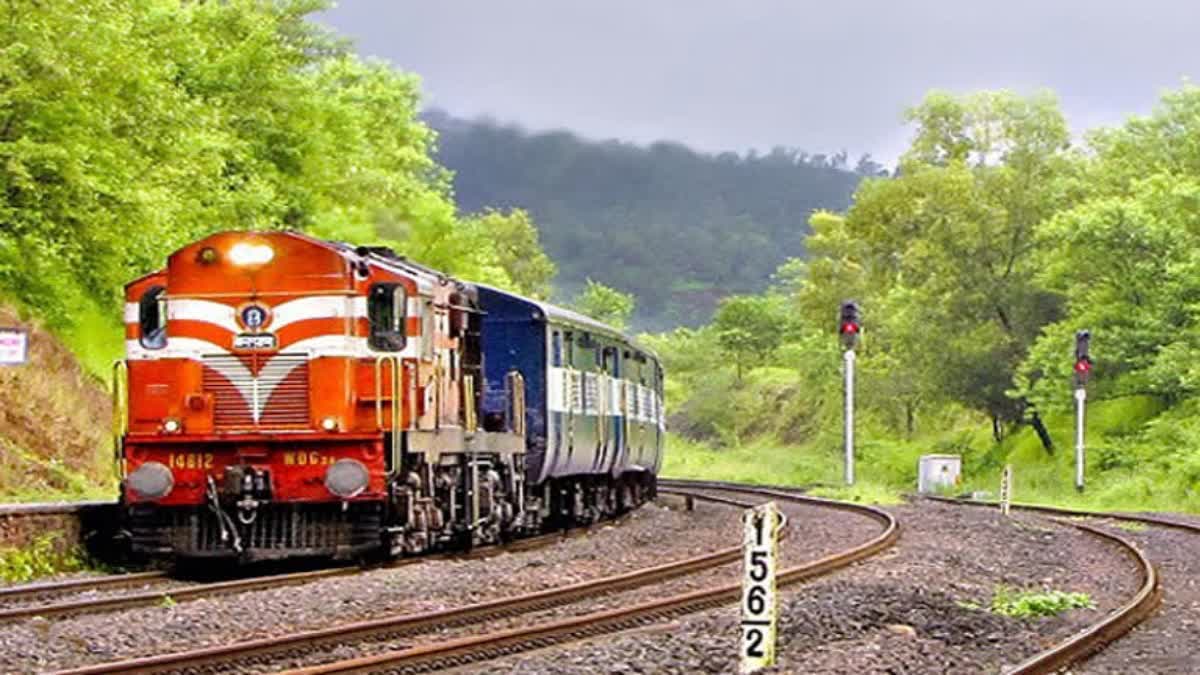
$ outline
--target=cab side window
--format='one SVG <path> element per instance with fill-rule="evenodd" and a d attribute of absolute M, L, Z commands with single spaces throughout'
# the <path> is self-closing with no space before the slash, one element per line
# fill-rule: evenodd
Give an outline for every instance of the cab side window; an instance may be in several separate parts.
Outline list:
<path fill-rule="evenodd" d="M 167 336 L 167 311 L 166 288 L 162 286 L 153 286 L 143 293 L 139 301 L 140 344 L 147 349 L 160 349 L 166 346 Z"/>
<path fill-rule="evenodd" d="M 393 352 L 402 350 L 406 342 L 406 313 L 407 299 L 404 287 L 396 283 L 376 283 L 371 286 L 368 297 L 368 319 L 370 327 L 368 342 L 371 348 L 377 351 Z"/>

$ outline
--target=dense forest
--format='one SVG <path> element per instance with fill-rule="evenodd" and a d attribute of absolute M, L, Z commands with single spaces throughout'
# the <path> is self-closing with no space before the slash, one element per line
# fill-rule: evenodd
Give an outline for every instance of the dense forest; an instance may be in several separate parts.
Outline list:
<path fill-rule="evenodd" d="M 647 338 L 666 357 L 672 427 L 692 439 L 738 452 L 675 454 L 677 471 L 729 475 L 757 471 L 760 478 L 837 482 L 841 415 L 841 362 L 835 319 L 839 301 L 856 298 L 864 308 L 864 335 L 858 357 L 862 476 L 897 489 L 910 486 L 918 454 L 938 450 L 963 454 L 972 485 L 993 490 L 1002 464 L 1015 461 L 1023 497 L 1071 498 L 1073 333 L 1090 328 L 1095 366 L 1089 392 L 1089 497 L 1114 505 L 1200 508 L 1200 376 L 1192 355 L 1200 346 L 1200 164 L 1200 88 L 1189 85 L 1165 95 L 1154 112 L 1115 128 L 1093 129 L 1076 145 L 1054 95 L 984 92 L 962 96 L 934 92 L 907 114 L 916 134 L 894 177 L 865 179 L 846 213 L 815 213 L 805 259 L 782 264 L 768 293 L 726 299 L 709 326 Z M 1045 444 L 1031 427 L 1043 420 L 1051 431 Z"/>
<path fill-rule="evenodd" d="M 437 110 L 425 113 L 422 118 L 438 132 L 437 159 L 454 173 L 453 190 L 458 206 L 468 212 L 491 206 L 526 209 L 538 224 L 546 250 L 558 265 L 557 289 L 560 299 L 576 294 L 590 279 L 637 296 L 638 304 L 632 325 L 645 330 L 663 330 L 679 325 L 695 326 L 707 321 L 721 296 L 765 291 L 771 272 L 788 258 L 804 255 L 809 218 L 815 210 L 844 210 L 860 177 L 884 172 L 868 155 L 852 161 L 844 154 L 811 154 L 779 147 L 766 154 L 700 153 L 678 143 L 662 142 L 645 147 L 616 141 L 589 141 L 566 131 L 532 132 L 487 120 L 464 121 Z"/>

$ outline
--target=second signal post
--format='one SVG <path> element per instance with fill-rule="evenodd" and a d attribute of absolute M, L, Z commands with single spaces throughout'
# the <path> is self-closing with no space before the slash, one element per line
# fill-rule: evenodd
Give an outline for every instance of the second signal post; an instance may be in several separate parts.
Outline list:
<path fill-rule="evenodd" d="M 840 304 L 838 329 L 844 352 L 844 423 L 845 483 L 851 486 L 855 483 L 854 452 L 854 389 L 855 351 L 861 332 L 860 306 L 850 299 Z"/>

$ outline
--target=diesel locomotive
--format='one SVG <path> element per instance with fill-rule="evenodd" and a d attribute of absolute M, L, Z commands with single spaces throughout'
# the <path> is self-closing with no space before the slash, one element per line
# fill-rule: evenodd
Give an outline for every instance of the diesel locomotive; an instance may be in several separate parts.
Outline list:
<path fill-rule="evenodd" d="M 126 358 L 116 366 L 116 446 L 121 474 L 120 507 L 132 550 L 141 555 L 187 559 L 218 557 L 247 561 L 305 556 L 348 558 L 416 553 L 447 547 L 467 547 L 599 519 L 635 507 L 653 495 L 663 450 L 662 368 L 656 357 L 620 331 L 576 313 L 488 286 L 461 281 L 398 256 L 389 249 L 324 241 L 294 232 L 222 232 L 170 254 L 165 267 L 126 285 Z"/>

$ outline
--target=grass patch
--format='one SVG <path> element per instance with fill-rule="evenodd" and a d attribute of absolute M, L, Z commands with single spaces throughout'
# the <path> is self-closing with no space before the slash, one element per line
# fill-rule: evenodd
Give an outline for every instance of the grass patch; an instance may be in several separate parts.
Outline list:
<path fill-rule="evenodd" d="M 1131 532 L 1142 532 L 1147 529 L 1147 525 L 1141 522 L 1135 521 L 1128 521 L 1124 520 L 1116 522 L 1114 527 Z"/>
<path fill-rule="evenodd" d="M 856 477 L 856 483 L 853 487 L 843 485 L 843 468 L 841 455 L 822 449 L 816 445 L 790 446 L 763 440 L 728 449 L 716 449 L 672 434 L 668 436 L 663 477 L 735 481 L 763 485 L 779 485 L 809 488 L 813 495 L 855 502 L 877 504 L 894 504 L 902 502 L 904 489 L 885 474 L 895 468 L 883 463 L 864 464 Z M 913 466 L 915 483 L 915 459 Z"/>
<path fill-rule="evenodd" d="M 916 489 L 918 459 L 925 454 L 954 454 L 963 457 L 963 481 L 948 492 L 955 495 L 982 492 L 998 495 L 1004 465 L 1013 466 L 1012 500 L 1017 503 L 1048 504 L 1089 511 L 1159 511 L 1200 513 L 1200 397 L 1181 402 L 1168 409 L 1152 396 L 1131 396 L 1088 403 L 1086 489 L 1078 493 L 1074 487 L 1074 420 L 1071 411 L 1046 412 L 1043 416 L 1055 445 L 1053 453 L 1046 451 L 1030 426 L 1015 426 L 1001 443 L 993 441 L 989 421 L 971 413 L 949 409 L 939 417 L 921 422 L 928 431 L 906 439 L 868 414 L 861 415 L 856 452 L 856 486 L 844 488 L 840 419 L 822 420 L 808 440 L 788 445 L 769 436 L 708 444 L 668 434 L 663 476 L 811 487 L 816 494 L 862 502 L 893 504 Z"/>
<path fill-rule="evenodd" d="M 1095 606 L 1088 593 L 1068 592 L 1055 590 L 1041 591 L 1024 591 L 1000 585 L 996 590 L 991 601 L 990 609 L 993 613 L 1021 619 L 1030 619 L 1053 616 L 1072 609 L 1089 609 Z"/>
<path fill-rule="evenodd" d="M 75 550 L 63 551 L 58 534 L 46 534 L 39 537 L 26 548 L 0 550 L 0 580 L 10 583 L 20 583 L 46 576 L 67 572 L 77 571 L 85 568 L 84 558 Z"/>

